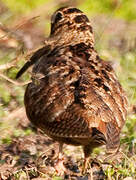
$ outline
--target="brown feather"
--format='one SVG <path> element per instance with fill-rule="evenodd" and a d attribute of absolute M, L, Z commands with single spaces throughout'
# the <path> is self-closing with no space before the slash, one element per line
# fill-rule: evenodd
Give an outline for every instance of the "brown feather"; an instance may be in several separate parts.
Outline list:
<path fill-rule="evenodd" d="M 24 99 L 27 116 L 32 123 L 37 127 L 42 129 L 47 135 L 60 142 L 63 142 L 67 144 L 82 145 L 84 149 L 85 156 L 87 157 L 89 152 L 91 152 L 93 148 L 106 143 L 107 150 L 117 150 L 119 146 L 119 135 L 124 124 L 127 112 L 127 98 L 121 86 L 118 81 L 114 72 L 110 64 L 102 60 L 94 49 L 94 39 L 91 25 L 87 17 L 79 10 L 75 8 L 68 8 L 64 7 L 56 11 L 52 17 L 51 34 L 47 42 L 51 45 L 50 51 L 43 52 L 38 56 L 33 56 L 34 61 L 34 65 L 32 73 L 32 82 L 27 86 Z"/>

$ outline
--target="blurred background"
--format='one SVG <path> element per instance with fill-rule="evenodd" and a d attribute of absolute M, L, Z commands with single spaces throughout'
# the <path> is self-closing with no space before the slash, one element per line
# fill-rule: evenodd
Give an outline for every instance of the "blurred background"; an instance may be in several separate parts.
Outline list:
<path fill-rule="evenodd" d="M 124 158 L 120 165 L 111 166 L 105 167 L 105 173 L 109 179 L 124 179 L 128 177 L 136 180 L 136 98 L 136 0 L 54 0 L 0 0 L 0 179 L 16 179 L 21 177 L 32 178 L 41 177 L 41 174 L 37 170 L 33 170 L 36 166 L 33 161 L 37 157 L 39 152 L 54 142 L 48 140 L 49 144 L 45 143 L 47 139 L 41 136 L 28 121 L 25 114 L 23 102 L 24 91 L 26 86 L 30 79 L 30 69 L 18 80 L 15 79 L 16 73 L 31 56 L 34 51 L 43 45 L 50 32 L 50 18 L 53 12 L 58 8 L 69 5 L 74 6 L 82 10 L 89 18 L 92 24 L 95 36 L 95 47 L 101 57 L 106 60 L 111 62 L 121 83 L 124 88 L 129 99 L 129 109 L 128 118 L 121 134 L 121 149 L 124 155 Z M 103 149 L 96 149 L 94 154 L 95 157 L 99 156 L 103 153 Z M 26 166 L 26 162 L 33 167 L 28 170 L 23 170 Z M 55 179 L 57 177 L 51 177 Z"/>

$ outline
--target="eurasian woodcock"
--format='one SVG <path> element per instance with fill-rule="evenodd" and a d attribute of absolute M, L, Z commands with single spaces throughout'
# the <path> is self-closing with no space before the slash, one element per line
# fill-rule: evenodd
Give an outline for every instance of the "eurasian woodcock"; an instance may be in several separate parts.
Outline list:
<path fill-rule="evenodd" d="M 90 154 L 95 147 L 105 144 L 108 152 L 113 153 L 118 150 L 120 142 L 120 133 L 125 121 L 127 113 L 127 98 L 109 62 L 103 61 L 94 49 L 94 36 L 90 21 L 84 13 L 77 8 L 69 7 L 64 7 L 57 10 L 53 15 L 51 19 L 51 32 L 49 37 L 46 42 L 45 46 L 38 50 L 22 68 L 17 75 L 17 79 L 33 64 L 32 77 L 32 82 L 28 84 L 25 93 L 24 102 L 28 119 L 37 127 L 41 129 L 49 136 L 60 143 L 61 148 L 63 143 L 74 145 L 82 145 L 85 157 L 85 169 L 90 155 Z"/>

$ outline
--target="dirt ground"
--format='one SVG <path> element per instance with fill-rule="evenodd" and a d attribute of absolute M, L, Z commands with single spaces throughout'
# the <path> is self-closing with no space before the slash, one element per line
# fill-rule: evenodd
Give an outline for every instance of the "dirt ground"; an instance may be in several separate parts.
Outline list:
<path fill-rule="evenodd" d="M 8 37 L 4 39 L 0 38 L 0 48 L 2 52 L 0 55 L 1 60 L 3 58 L 6 63 L 0 64 L 0 78 L 1 82 L 0 91 L 2 97 L 0 97 L 0 121 L 0 138 L 1 142 L 0 147 L 0 180 L 60 180 L 64 179 L 73 180 L 91 180 L 91 174 L 93 174 L 93 180 L 102 180 L 106 179 L 111 180 L 113 175 L 117 180 L 127 180 L 123 177 L 131 177 L 128 180 L 133 180 L 133 176 L 135 179 L 136 167 L 136 151 L 133 145 L 134 139 L 133 134 L 136 129 L 133 124 L 131 128 L 131 124 L 135 121 L 136 107 L 134 104 L 130 107 L 131 111 L 131 121 L 124 131 L 121 136 L 123 140 L 124 145 L 121 145 L 120 153 L 116 155 L 112 162 L 103 160 L 108 156 L 105 153 L 105 146 L 95 150 L 95 151 L 91 156 L 90 166 L 85 175 L 81 175 L 81 171 L 83 163 L 83 156 L 82 147 L 77 147 L 64 145 L 64 165 L 66 169 L 66 172 L 59 176 L 54 169 L 57 161 L 56 156 L 58 153 L 58 143 L 54 141 L 38 130 L 29 122 L 26 116 L 23 103 L 23 96 L 25 88 L 24 85 L 30 80 L 29 73 L 24 75 L 21 80 L 16 81 L 15 76 L 22 64 L 29 59 L 29 54 L 34 49 L 44 43 L 45 37 L 43 26 L 45 25 L 40 26 L 35 20 L 34 13 L 30 16 L 17 19 L 6 27 L 0 24 L 0 37 Z M 126 53 L 130 59 L 136 48 L 136 23 L 127 22 L 123 20 L 105 16 L 106 15 L 99 15 L 92 18 L 91 21 L 94 28 L 96 43 L 96 47 L 102 56 L 110 61 L 117 73 L 118 70 L 119 77 L 126 86 L 126 88 L 132 89 L 135 85 L 135 74 L 131 70 L 131 77 L 130 74 L 126 74 L 128 78 L 128 82 L 122 78 L 125 78 L 125 62 L 116 61 L 110 53 L 111 51 L 119 59 L 124 58 Z M 128 92 L 129 99 L 136 97 L 135 92 Z M 8 10 L 4 7 L 0 9 L 0 15 L 6 12 Z M 132 63 L 132 67 L 128 66 L 133 70 L 134 66 Z M 116 55 L 118 50 L 119 55 Z"/>

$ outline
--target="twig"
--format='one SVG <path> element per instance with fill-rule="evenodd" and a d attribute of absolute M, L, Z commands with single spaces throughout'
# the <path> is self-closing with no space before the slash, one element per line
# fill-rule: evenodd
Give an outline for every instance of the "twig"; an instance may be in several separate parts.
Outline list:
<path fill-rule="evenodd" d="M 18 34 L 16 32 L 29 22 L 31 22 L 37 18 L 39 18 L 39 17 L 44 15 L 42 14 L 49 11 L 47 10 L 54 8 L 56 6 L 57 6 L 58 3 L 56 1 L 52 0 L 50 2 L 46 3 L 45 4 L 40 6 L 33 11 L 31 13 L 24 17 L 21 18 L 23 18 L 23 22 L 21 24 L 20 21 L 20 16 L 18 20 L 13 24 L 12 29 L 13 30 L 8 33 L 10 34 L 15 34 L 13 35 L 18 36 Z M 17 38 L 21 39 L 19 37 Z"/>
<path fill-rule="evenodd" d="M 4 65 L 0 65 L 0 70 L 4 70 L 8 69 L 12 67 L 15 67 L 15 62 L 17 61 L 12 61 L 14 62 L 3 64 Z"/>
<path fill-rule="evenodd" d="M 114 9 L 111 14 L 108 18 L 107 22 L 103 27 L 101 30 L 101 33 L 100 31 L 99 35 L 96 40 L 96 43 L 100 42 L 101 39 L 103 34 L 104 34 L 106 28 L 112 23 L 111 19 L 116 11 L 118 8 L 119 10 L 120 5 L 121 7 L 122 1 L 120 1 Z"/>
<path fill-rule="evenodd" d="M 9 78 L 5 75 L 1 73 L 0 72 L 0 77 L 1 77 L 6 80 L 15 85 L 20 86 L 24 86 L 30 83 L 31 81 L 32 80 L 22 83 L 20 83 Z"/>
<path fill-rule="evenodd" d="M 2 39 L 8 36 L 15 35 L 13 36 L 17 36 L 16 33 L 17 30 L 20 29 L 21 29 L 21 27 L 28 23 L 29 22 L 30 22 L 39 17 L 41 17 L 37 15 L 37 16 L 32 17 L 23 21 L 23 23 L 17 24 L 13 30 L 11 30 L 4 26 L 1 26 L 1 28 L 5 30 L 2 31 L 4 31 L 4 35 L 0 37 L 0 39 Z"/>
<path fill-rule="evenodd" d="M 2 120 L 11 122 L 12 119 L 21 118 L 19 117 L 23 118 L 21 117 L 26 117 L 25 111 L 24 107 L 20 107 L 22 108 L 18 108 L 10 112 L 9 115 L 5 116 L 7 117 L 2 118 Z"/>
<path fill-rule="evenodd" d="M 27 167 L 25 167 L 26 177 L 27 175 L 27 180 L 31 180 L 30 179 L 29 173 Z"/>

